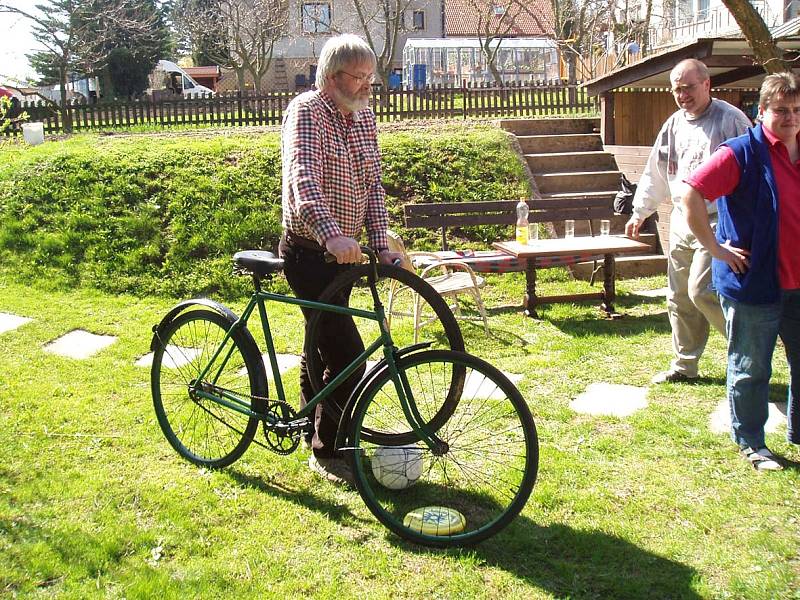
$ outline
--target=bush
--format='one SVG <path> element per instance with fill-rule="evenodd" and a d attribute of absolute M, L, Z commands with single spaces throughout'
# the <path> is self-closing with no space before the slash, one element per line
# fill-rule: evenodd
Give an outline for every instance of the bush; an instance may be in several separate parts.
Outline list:
<path fill-rule="evenodd" d="M 241 295 L 249 286 L 247 281 L 230 277 L 230 256 L 244 248 L 276 249 L 281 230 L 279 134 L 224 136 L 210 134 L 206 137 L 182 136 L 176 139 L 144 135 L 119 138 L 84 135 L 30 149 L 14 142 L 0 145 L 0 229 L 0 267 L 7 275 L 48 286 L 85 286 L 113 292 L 183 296 L 216 292 L 226 296 Z M 468 129 L 458 128 L 451 132 L 381 134 L 387 203 L 392 227 L 402 232 L 402 204 L 407 202 L 456 201 L 514 198 L 528 192 L 523 170 L 501 132 L 488 128 Z M 436 233 L 414 232 L 413 238 L 432 245 Z M 479 230 L 473 241 L 493 234 Z"/>

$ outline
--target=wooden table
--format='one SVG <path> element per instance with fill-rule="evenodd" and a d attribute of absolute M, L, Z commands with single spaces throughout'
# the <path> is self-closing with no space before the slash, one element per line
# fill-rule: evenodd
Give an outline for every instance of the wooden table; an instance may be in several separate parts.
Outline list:
<path fill-rule="evenodd" d="M 600 299 L 602 309 L 610 319 L 620 317 L 614 310 L 613 304 L 615 300 L 615 255 L 619 254 L 643 252 L 651 249 L 650 245 L 622 236 L 596 236 L 537 240 L 525 245 L 512 241 L 494 243 L 493 247 L 526 261 L 525 273 L 526 277 L 525 315 L 538 319 L 536 308 L 539 304 L 594 299 Z M 575 257 L 575 262 L 590 260 L 594 257 L 602 256 L 604 260 L 604 284 L 601 292 L 551 296 L 536 296 L 536 261 L 549 257 Z"/>

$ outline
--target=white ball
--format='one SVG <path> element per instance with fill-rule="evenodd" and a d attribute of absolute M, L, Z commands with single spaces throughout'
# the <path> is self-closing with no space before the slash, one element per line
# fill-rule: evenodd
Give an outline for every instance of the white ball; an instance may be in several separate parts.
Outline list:
<path fill-rule="evenodd" d="M 391 447 L 379 446 L 371 457 L 371 468 L 374 476 L 380 484 L 389 489 L 398 490 L 407 488 L 414 484 L 421 476 L 423 467 L 422 450 L 415 446 L 399 446 Z"/>

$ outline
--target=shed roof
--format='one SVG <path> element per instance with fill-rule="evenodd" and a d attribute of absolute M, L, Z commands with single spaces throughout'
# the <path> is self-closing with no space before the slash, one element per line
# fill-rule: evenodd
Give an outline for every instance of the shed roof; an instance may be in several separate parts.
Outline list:
<path fill-rule="evenodd" d="M 493 2 L 489 0 L 444 0 L 445 36 L 476 36 L 483 20 L 487 17 L 497 24 L 500 33 L 507 37 L 554 37 L 554 20 L 550 0 L 521 0 L 517 2 Z M 506 10 L 513 21 L 510 26 L 506 23 L 500 24 L 501 20 L 505 15 L 498 11 L 494 11 L 495 7 Z"/>
<path fill-rule="evenodd" d="M 205 66 L 185 67 L 184 70 L 193 77 L 210 77 L 221 78 L 221 70 L 219 66 L 214 65 L 212 66 Z"/>
<path fill-rule="evenodd" d="M 585 83 L 585 87 L 590 95 L 597 95 L 611 90 L 625 88 L 639 89 L 646 88 L 666 88 L 670 87 L 669 72 L 678 62 L 687 58 L 697 58 L 707 65 L 711 74 L 711 85 L 715 88 L 757 89 L 766 74 L 761 66 L 755 64 L 752 49 L 744 38 L 702 38 L 691 44 L 659 54 L 649 56 L 634 64 L 619 69 Z M 800 53 L 800 36 L 793 36 L 778 40 L 779 47 L 788 51 L 786 59 L 796 58 Z"/>

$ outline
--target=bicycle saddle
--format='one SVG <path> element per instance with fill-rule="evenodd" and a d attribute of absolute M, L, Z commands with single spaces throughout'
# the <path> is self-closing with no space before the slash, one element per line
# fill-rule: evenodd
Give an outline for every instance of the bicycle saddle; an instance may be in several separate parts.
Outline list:
<path fill-rule="evenodd" d="M 271 274 L 279 272 L 283 269 L 284 262 L 282 258 L 277 258 L 272 252 L 257 250 L 248 250 L 237 252 L 233 257 L 233 261 L 236 267 L 237 267 L 262 277 Z"/>

